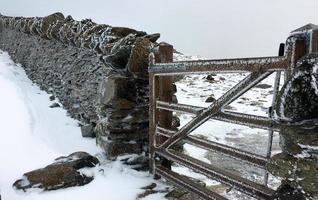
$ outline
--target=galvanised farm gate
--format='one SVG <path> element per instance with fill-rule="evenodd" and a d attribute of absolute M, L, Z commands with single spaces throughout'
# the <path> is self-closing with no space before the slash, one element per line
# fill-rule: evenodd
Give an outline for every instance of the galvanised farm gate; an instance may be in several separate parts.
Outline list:
<path fill-rule="evenodd" d="M 276 78 L 274 83 L 274 88 L 273 103 L 279 91 L 279 87 L 281 72 L 285 72 L 285 80 L 291 77 L 296 63 L 304 56 L 310 54 L 314 54 L 318 52 L 318 30 L 307 29 L 294 33 L 288 38 L 286 44 L 280 44 L 279 56 L 271 57 L 245 58 L 233 59 L 208 60 L 173 62 L 173 47 L 165 43 L 161 43 L 157 52 L 150 55 L 149 79 L 150 83 L 150 156 L 151 160 L 150 167 L 153 174 L 160 176 L 172 183 L 187 190 L 200 199 L 227 199 L 218 194 L 171 170 L 171 162 L 177 163 L 219 182 L 234 188 L 239 191 L 259 199 L 271 199 L 274 191 L 268 187 L 266 182 L 262 184 L 254 182 L 218 167 L 218 166 L 206 163 L 175 150 L 173 147 L 179 142 L 185 142 L 203 149 L 216 151 L 223 154 L 239 159 L 243 162 L 247 162 L 264 169 L 270 156 L 271 142 L 269 142 L 267 156 L 259 155 L 228 146 L 189 135 L 194 130 L 205 122 L 210 119 L 218 120 L 258 128 L 269 130 L 269 138 L 272 138 L 274 131 L 278 131 L 289 124 L 275 122 L 270 111 L 268 117 L 264 117 L 235 112 L 225 111 L 222 109 L 270 75 L 276 72 Z M 213 103 L 207 108 L 193 106 L 175 103 L 172 103 L 173 87 L 173 76 L 178 75 L 204 73 L 208 72 L 219 73 L 244 72 L 249 72 L 250 74 Z M 196 115 L 192 120 L 178 130 L 173 129 L 172 124 L 172 112 L 178 112 Z"/>

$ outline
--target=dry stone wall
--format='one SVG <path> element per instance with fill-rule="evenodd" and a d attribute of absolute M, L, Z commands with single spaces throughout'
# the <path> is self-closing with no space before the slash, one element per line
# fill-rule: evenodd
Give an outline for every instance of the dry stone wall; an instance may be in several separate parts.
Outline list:
<path fill-rule="evenodd" d="M 148 35 L 144 32 L 122 27 L 112 27 L 108 25 L 94 23 L 89 18 L 78 22 L 70 16 L 65 17 L 59 12 L 42 18 L 38 17 L 30 18 L 0 16 L 0 49 L 8 51 L 14 61 L 22 64 L 28 76 L 43 89 L 58 98 L 72 117 L 80 120 L 83 136 L 91 136 L 96 134 L 97 143 L 103 148 L 110 158 L 125 153 L 141 153 L 147 144 L 148 132 L 148 78 L 147 71 L 149 54 L 156 44 L 159 34 Z"/>

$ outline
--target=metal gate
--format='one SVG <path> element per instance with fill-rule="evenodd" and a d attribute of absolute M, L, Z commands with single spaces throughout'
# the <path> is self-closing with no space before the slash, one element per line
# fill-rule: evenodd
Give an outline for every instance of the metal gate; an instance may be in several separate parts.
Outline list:
<path fill-rule="evenodd" d="M 171 147 L 182 141 L 203 149 L 216 151 L 252 164 L 264 169 L 270 156 L 271 142 L 268 146 L 268 151 L 267 156 L 259 155 L 215 142 L 188 135 L 198 127 L 208 120 L 211 119 L 269 130 L 269 138 L 272 139 L 273 133 L 288 125 L 274 121 L 270 112 L 269 117 L 264 117 L 236 112 L 224 111 L 223 108 L 228 105 L 250 89 L 276 71 L 276 76 L 274 87 L 273 104 L 279 89 L 279 84 L 282 70 L 285 72 L 285 77 L 290 78 L 296 63 L 302 57 L 307 54 L 317 52 L 318 47 L 317 41 L 318 31 L 314 30 L 306 30 L 306 31 L 294 33 L 287 40 L 286 45 L 281 44 L 279 52 L 279 56 L 273 57 L 246 58 L 232 59 L 208 60 L 173 62 L 173 48 L 171 45 L 164 43 L 159 44 L 157 51 L 150 55 L 149 79 L 150 83 L 150 128 L 149 132 L 150 146 L 150 168 L 152 173 L 160 176 L 172 183 L 187 190 L 201 199 L 226 199 L 226 198 L 210 190 L 171 170 L 171 161 L 191 169 L 212 179 L 229 186 L 248 195 L 261 199 L 270 199 L 275 192 L 265 184 L 262 184 L 254 182 L 211 164 L 206 163 L 177 151 Z M 209 72 L 217 73 L 246 72 L 251 73 L 209 106 L 206 108 L 175 103 L 172 103 L 174 90 L 173 85 L 173 76 L 185 74 L 206 73 Z M 172 112 L 176 112 L 189 113 L 195 115 L 193 119 L 178 130 L 172 130 Z"/>

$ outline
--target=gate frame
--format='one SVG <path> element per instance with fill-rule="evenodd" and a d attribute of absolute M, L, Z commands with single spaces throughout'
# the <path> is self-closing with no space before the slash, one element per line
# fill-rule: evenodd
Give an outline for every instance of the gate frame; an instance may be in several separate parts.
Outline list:
<path fill-rule="evenodd" d="M 158 47 L 154 53 L 150 54 L 149 61 L 149 84 L 150 90 L 149 117 L 149 142 L 150 172 L 158 177 L 162 177 L 178 186 L 182 187 L 202 199 L 226 199 L 218 194 L 206 189 L 187 178 L 171 171 L 171 162 L 176 162 L 195 171 L 224 184 L 232 187 L 248 195 L 263 199 L 269 199 L 275 191 L 267 187 L 267 180 L 268 174 L 265 174 L 265 181 L 264 185 L 259 184 L 198 160 L 191 157 L 170 149 L 173 145 L 183 140 L 191 144 L 207 150 L 214 150 L 227 155 L 250 163 L 258 167 L 264 168 L 270 156 L 271 144 L 268 144 L 268 149 L 266 157 L 214 142 L 205 140 L 194 136 L 188 136 L 192 131 L 211 118 L 217 120 L 269 130 L 269 141 L 272 141 L 273 131 L 277 131 L 289 125 L 283 122 L 278 122 L 273 119 L 273 113 L 271 110 L 268 117 L 263 117 L 235 112 L 223 111 L 223 108 L 235 100 L 251 88 L 266 78 L 274 72 L 278 72 L 275 79 L 273 100 L 272 105 L 274 105 L 278 91 L 281 71 L 285 71 L 285 81 L 289 80 L 292 76 L 296 64 L 301 58 L 307 54 L 314 54 L 318 52 L 318 30 L 307 30 L 307 32 L 292 33 L 286 42 L 286 50 L 280 45 L 279 55 L 275 57 L 265 57 L 211 60 L 187 61 L 173 62 L 173 46 L 166 43 L 160 43 Z M 172 102 L 173 88 L 173 80 L 172 76 L 176 75 L 185 74 L 203 73 L 207 72 L 252 72 L 250 74 L 209 106 L 205 108 L 175 103 Z M 180 112 L 197 115 L 191 121 L 176 131 L 172 130 L 172 112 Z M 306 36 L 308 32 L 310 34 L 309 45 Z"/>

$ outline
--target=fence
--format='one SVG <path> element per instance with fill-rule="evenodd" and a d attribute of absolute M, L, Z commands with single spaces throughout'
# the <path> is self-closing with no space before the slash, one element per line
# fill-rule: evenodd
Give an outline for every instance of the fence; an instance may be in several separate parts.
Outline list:
<path fill-rule="evenodd" d="M 275 102 L 279 87 L 281 72 L 284 71 L 287 80 L 291 77 L 297 61 L 306 54 L 310 54 L 318 52 L 318 30 L 310 30 L 305 26 L 308 29 L 292 34 L 287 40 L 286 45 L 280 44 L 279 56 L 273 57 L 245 58 L 233 59 L 207 60 L 173 62 L 173 47 L 165 43 L 160 43 L 158 51 L 150 56 L 149 78 L 150 86 L 150 128 L 149 132 L 150 146 L 150 168 L 152 173 L 162 177 L 170 182 L 187 190 L 201 199 L 227 199 L 218 194 L 171 170 L 171 162 L 177 163 L 193 170 L 210 178 L 218 181 L 248 195 L 261 199 L 270 199 L 275 191 L 267 186 L 267 181 L 263 184 L 254 182 L 218 167 L 215 165 L 209 164 L 175 150 L 173 148 L 177 143 L 182 141 L 206 150 L 212 150 L 250 163 L 264 169 L 270 156 L 271 142 L 274 131 L 278 131 L 289 124 L 279 123 L 272 118 L 272 112 L 270 112 L 268 117 L 264 117 L 236 112 L 224 111 L 223 108 L 228 105 L 250 89 L 276 71 L 276 78 L 274 84 L 273 104 Z M 246 72 L 251 73 L 209 106 L 206 108 L 175 103 L 172 102 L 174 90 L 173 85 L 173 76 L 185 74 L 206 73 L 209 72 L 217 73 Z M 215 142 L 206 140 L 189 134 L 209 119 L 211 119 L 269 130 L 269 138 L 268 151 L 266 156 L 258 155 L 253 153 Z M 193 119 L 178 130 L 174 130 L 172 126 L 172 112 L 190 113 L 196 116 Z"/>

